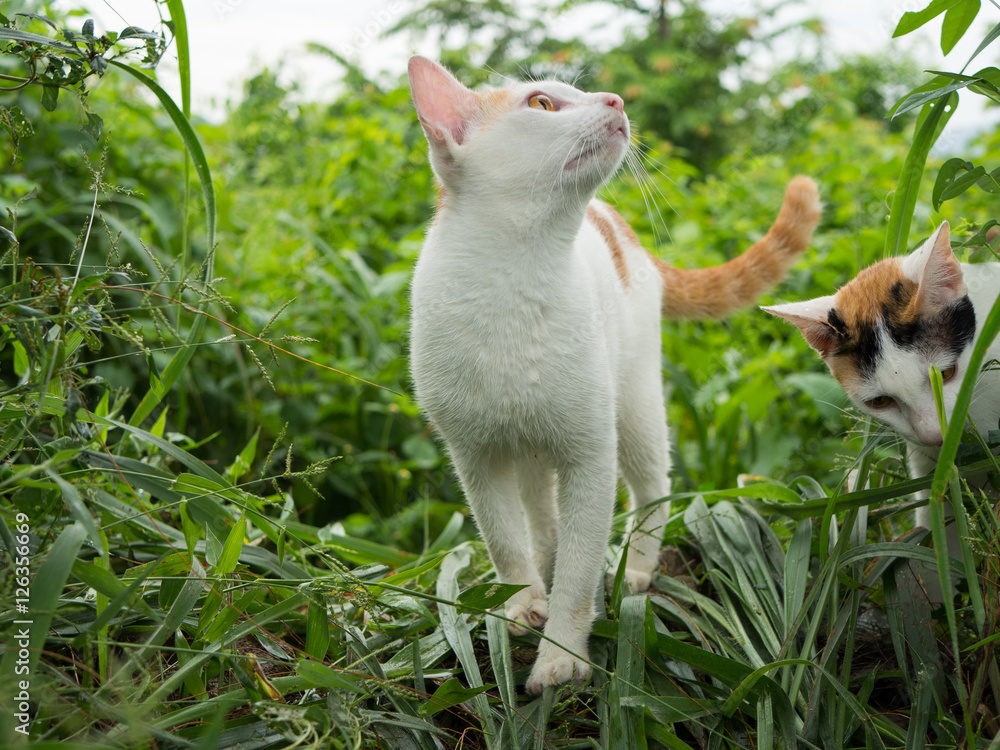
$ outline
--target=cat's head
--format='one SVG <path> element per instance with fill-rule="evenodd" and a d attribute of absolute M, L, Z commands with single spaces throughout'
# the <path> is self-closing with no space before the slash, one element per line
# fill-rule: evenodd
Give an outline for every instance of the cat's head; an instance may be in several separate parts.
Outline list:
<path fill-rule="evenodd" d="M 585 206 L 599 186 L 616 172 L 627 151 L 631 136 L 621 97 L 608 93 L 586 93 L 564 83 L 553 81 L 517 83 L 504 88 L 473 92 L 438 64 L 417 55 L 409 61 L 409 76 L 414 104 L 430 146 L 430 161 L 444 192 L 444 198 L 474 196 L 499 206 L 518 201 L 540 203 L 570 200 Z"/>
<path fill-rule="evenodd" d="M 961 266 L 951 251 L 948 225 L 945 221 L 923 245 L 906 257 L 882 260 L 864 270 L 834 295 L 811 300 L 762 308 L 795 324 L 822 358 L 858 408 L 895 429 L 908 440 L 932 446 L 941 444 L 942 436 L 928 373 L 931 365 L 936 365 L 943 375 L 945 412 L 950 416 L 969 359 L 976 328 L 975 312 L 967 293 Z"/>

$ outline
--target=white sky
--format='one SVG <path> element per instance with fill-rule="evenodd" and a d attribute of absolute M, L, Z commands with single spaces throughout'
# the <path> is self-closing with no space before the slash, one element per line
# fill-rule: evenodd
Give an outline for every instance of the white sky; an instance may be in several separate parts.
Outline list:
<path fill-rule="evenodd" d="M 343 72 L 334 60 L 303 52 L 306 42 L 316 41 L 342 53 L 358 49 L 363 66 L 370 75 L 384 70 L 403 73 L 408 55 L 415 51 L 433 55 L 433 49 L 413 50 L 405 34 L 384 41 L 378 35 L 414 6 L 418 0 L 284 0 L 278 5 L 272 0 L 186 0 L 185 5 L 191 45 L 193 112 L 205 116 L 219 112 L 227 99 L 239 99 L 241 82 L 265 66 L 281 69 L 283 80 L 300 82 L 307 96 L 321 98 Z M 903 11 L 923 8 L 929 0 L 902 0 L 890 3 L 867 0 L 808 0 L 785 9 L 780 19 L 781 24 L 805 17 L 820 17 L 827 30 L 826 44 L 835 51 L 874 53 L 899 49 L 897 42 L 890 45 L 891 33 Z M 925 69 L 960 70 L 989 26 L 1000 21 L 1000 10 L 986 2 L 968 36 L 970 40 L 944 58 L 937 43 L 942 18 L 935 19 L 908 42 Z M 622 28 L 622 11 L 596 3 L 554 20 L 564 30 L 594 39 L 595 46 L 606 46 Z M 159 18 L 154 0 L 83 0 L 91 7 L 99 29 L 121 30 L 127 22 L 148 29 L 156 26 Z M 706 0 L 710 10 L 722 14 L 750 14 L 758 4 L 752 0 Z M 969 105 L 981 97 L 966 96 L 951 124 L 960 129 L 974 125 L 982 109 Z M 176 98 L 180 89 L 166 67 L 174 57 L 172 49 L 158 79 Z M 971 67 L 973 71 L 996 63 L 1000 41 L 981 55 Z M 58 0 L 63 7 L 78 7 L 80 0 Z M 788 50 L 786 56 L 801 52 Z"/>

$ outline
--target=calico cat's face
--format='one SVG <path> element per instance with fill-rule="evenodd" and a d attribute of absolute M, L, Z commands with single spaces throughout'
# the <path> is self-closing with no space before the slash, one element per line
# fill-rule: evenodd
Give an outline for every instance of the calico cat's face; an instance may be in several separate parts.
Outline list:
<path fill-rule="evenodd" d="M 976 328 L 975 311 L 967 294 L 961 267 L 951 250 L 947 223 L 943 223 L 929 240 L 909 256 L 884 260 L 869 267 L 832 296 L 763 308 L 797 325 L 811 346 L 819 352 L 858 409 L 894 428 L 908 440 L 930 446 L 941 445 L 942 435 L 928 373 L 932 364 L 941 371 L 944 381 L 944 407 L 950 416 L 969 359 Z"/>
<path fill-rule="evenodd" d="M 586 93 L 564 83 L 549 81 L 520 83 L 501 89 L 473 92 L 457 81 L 446 69 L 423 57 L 412 57 L 409 64 L 409 75 L 415 107 L 430 145 L 431 163 L 443 189 L 445 203 L 453 196 L 475 196 L 501 205 L 519 200 L 536 204 L 569 199 L 585 204 L 600 185 L 616 172 L 628 149 L 630 133 L 621 98 L 610 93 Z"/>

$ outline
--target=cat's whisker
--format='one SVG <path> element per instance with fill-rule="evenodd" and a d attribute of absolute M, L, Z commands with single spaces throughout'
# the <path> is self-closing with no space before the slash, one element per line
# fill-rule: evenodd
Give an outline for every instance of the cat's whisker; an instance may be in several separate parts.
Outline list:
<path fill-rule="evenodd" d="M 589 76 L 589 70 L 591 67 L 590 63 L 581 68 L 577 71 L 570 83 L 573 87 L 579 87 L 578 84 L 583 80 L 585 76 Z"/>
<path fill-rule="evenodd" d="M 660 245 L 660 238 L 657 219 L 662 226 L 667 238 L 672 241 L 670 230 L 658 208 L 659 203 L 653 199 L 654 191 L 671 210 L 676 211 L 650 177 L 645 165 L 642 160 L 642 156 L 637 154 L 633 145 L 626 154 L 626 161 L 632 174 L 635 178 L 644 202 L 656 245 Z"/>

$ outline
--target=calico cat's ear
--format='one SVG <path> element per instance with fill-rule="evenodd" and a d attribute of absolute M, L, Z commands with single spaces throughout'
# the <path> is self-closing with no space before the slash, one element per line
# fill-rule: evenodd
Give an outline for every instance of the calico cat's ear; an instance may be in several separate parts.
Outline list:
<path fill-rule="evenodd" d="M 455 144 L 461 145 L 466 138 L 469 122 L 475 111 L 476 103 L 475 94 L 459 82 L 453 75 L 440 65 L 424 57 L 414 56 L 409 60 L 408 71 L 412 95 L 419 119 L 428 138 L 433 144 L 447 146 L 449 140 Z"/>
<path fill-rule="evenodd" d="M 798 327 L 811 347 L 824 357 L 833 349 L 836 341 L 836 330 L 828 323 L 830 311 L 834 309 L 834 298 L 832 295 L 805 301 L 762 307 L 762 310 L 785 319 Z"/>
<path fill-rule="evenodd" d="M 921 312 L 930 313 L 965 296 L 967 292 L 960 264 L 951 249 L 948 223 L 943 221 L 933 235 L 920 247 L 902 260 L 902 270 L 905 276 L 918 284 L 917 307 Z"/>

